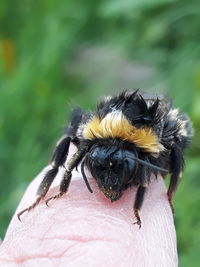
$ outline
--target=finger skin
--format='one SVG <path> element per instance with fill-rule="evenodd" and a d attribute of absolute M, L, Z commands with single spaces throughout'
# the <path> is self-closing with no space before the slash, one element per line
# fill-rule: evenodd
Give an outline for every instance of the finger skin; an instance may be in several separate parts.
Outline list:
<path fill-rule="evenodd" d="M 41 266 L 45 263 L 45 267 L 56 266 L 62 266 L 75 267 L 83 266 L 92 267 L 105 266 L 114 267 L 155 266 L 163 267 L 167 266 L 171 267 L 178 266 L 176 243 L 176 237 L 172 214 L 167 200 L 166 193 L 162 178 L 159 176 L 157 180 L 152 175 L 151 182 L 141 212 L 142 226 L 140 230 L 134 223 L 133 204 L 135 197 L 136 189 L 132 188 L 124 193 L 121 199 L 113 203 L 109 202 L 99 190 L 96 185 L 94 179 L 88 178 L 94 193 L 92 194 L 88 191 L 80 175 L 74 171 L 73 179 L 68 192 L 61 199 L 50 202 L 50 208 L 45 205 L 44 201 L 39 204 L 35 209 L 22 215 L 22 222 L 19 222 L 16 215 L 19 211 L 28 206 L 34 199 L 34 195 L 42 178 L 42 173 L 33 181 L 27 190 L 10 224 L 3 242 L 0 248 L 0 266 Z M 56 193 L 58 189 L 59 177 L 57 177 L 46 197 L 47 198 Z"/>

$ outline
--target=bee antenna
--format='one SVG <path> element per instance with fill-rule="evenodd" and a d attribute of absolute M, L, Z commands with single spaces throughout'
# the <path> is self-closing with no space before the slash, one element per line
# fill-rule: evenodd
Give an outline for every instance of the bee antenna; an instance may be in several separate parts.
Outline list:
<path fill-rule="evenodd" d="M 155 165 L 140 159 L 133 156 L 130 158 L 133 159 L 136 161 L 137 161 L 142 164 L 151 168 L 152 169 L 156 170 L 162 173 L 167 174 L 168 172 L 169 171 L 165 169 L 157 166 Z"/>
<path fill-rule="evenodd" d="M 85 163 L 85 159 L 84 159 L 81 164 L 81 172 L 85 183 L 90 193 L 93 193 L 93 190 L 91 188 L 85 173 L 84 168 Z"/>

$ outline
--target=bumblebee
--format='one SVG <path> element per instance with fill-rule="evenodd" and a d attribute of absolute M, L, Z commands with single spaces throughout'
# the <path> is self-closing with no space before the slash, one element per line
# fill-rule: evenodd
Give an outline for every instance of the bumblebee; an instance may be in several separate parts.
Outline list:
<path fill-rule="evenodd" d="M 33 209 L 46 195 L 60 167 L 65 166 L 65 171 L 61 181 L 58 193 L 45 201 L 47 205 L 50 200 L 59 198 L 66 193 L 70 183 L 73 169 L 80 165 L 81 173 L 89 192 L 93 193 L 84 170 L 86 166 L 95 180 L 99 188 L 106 197 L 113 202 L 118 200 L 126 189 L 133 186 L 137 186 L 137 191 L 134 203 L 134 212 L 137 224 L 141 227 L 141 221 L 139 213 L 150 181 L 150 177 L 152 172 L 156 175 L 160 172 L 164 178 L 167 174 L 171 175 L 167 194 L 170 205 L 173 209 L 172 200 L 173 195 L 176 190 L 184 165 L 183 150 L 189 145 L 193 130 L 189 118 L 184 114 L 180 113 L 178 109 L 173 108 L 170 100 L 162 96 L 156 97 L 134 90 L 130 91 L 126 90 L 116 96 L 107 97 L 101 100 L 97 106 L 96 111 L 92 111 L 86 112 L 80 109 L 75 109 L 71 116 L 70 122 L 65 134 L 58 142 L 52 156 L 50 163 L 51 167 L 45 175 L 36 193 L 36 200 L 32 205 L 18 213 L 18 219 L 26 211 Z M 69 147 L 71 141 L 78 148 L 75 153 L 68 161 L 67 158 Z"/>

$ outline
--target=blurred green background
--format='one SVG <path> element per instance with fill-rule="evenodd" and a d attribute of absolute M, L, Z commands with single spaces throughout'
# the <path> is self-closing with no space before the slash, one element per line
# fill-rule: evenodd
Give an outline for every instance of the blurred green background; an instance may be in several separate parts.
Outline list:
<path fill-rule="evenodd" d="M 176 215 L 175 220 L 177 231 L 180 266 L 196 266 L 199 261 L 200 241 L 200 182 L 199 178 L 200 174 L 200 59 L 200 0 L 109 0 L 62 0 L 58 1 L 48 0 L 1 0 L 0 5 L 0 159 L 1 163 L 0 174 L 0 236 L 4 236 L 9 221 L 27 185 L 32 179 L 46 164 L 52 149 L 56 141 L 61 135 L 71 109 L 75 106 L 80 106 L 87 109 L 94 108 L 99 96 L 117 92 L 124 88 L 142 88 L 146 91 L 155 92 L 161 92 L 172 97 L 175 106 L 188 113 L 192 119 L 195 129 L 195 135 L 191 149 L 186 154 L 186 168 L 183 179 L 175 198 Z"/>

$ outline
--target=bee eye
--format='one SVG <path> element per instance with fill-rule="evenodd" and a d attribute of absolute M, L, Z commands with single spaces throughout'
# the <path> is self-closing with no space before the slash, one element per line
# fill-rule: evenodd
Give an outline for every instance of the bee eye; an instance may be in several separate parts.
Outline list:
<path fill-rule="evenodd" d="M 135 160 L 134 160 L 130 158 L 128 160 L 126 157 L 125 161 L 127 169 L 130 173 L 134 172 L 136 168 L 136 164 Z"/>

